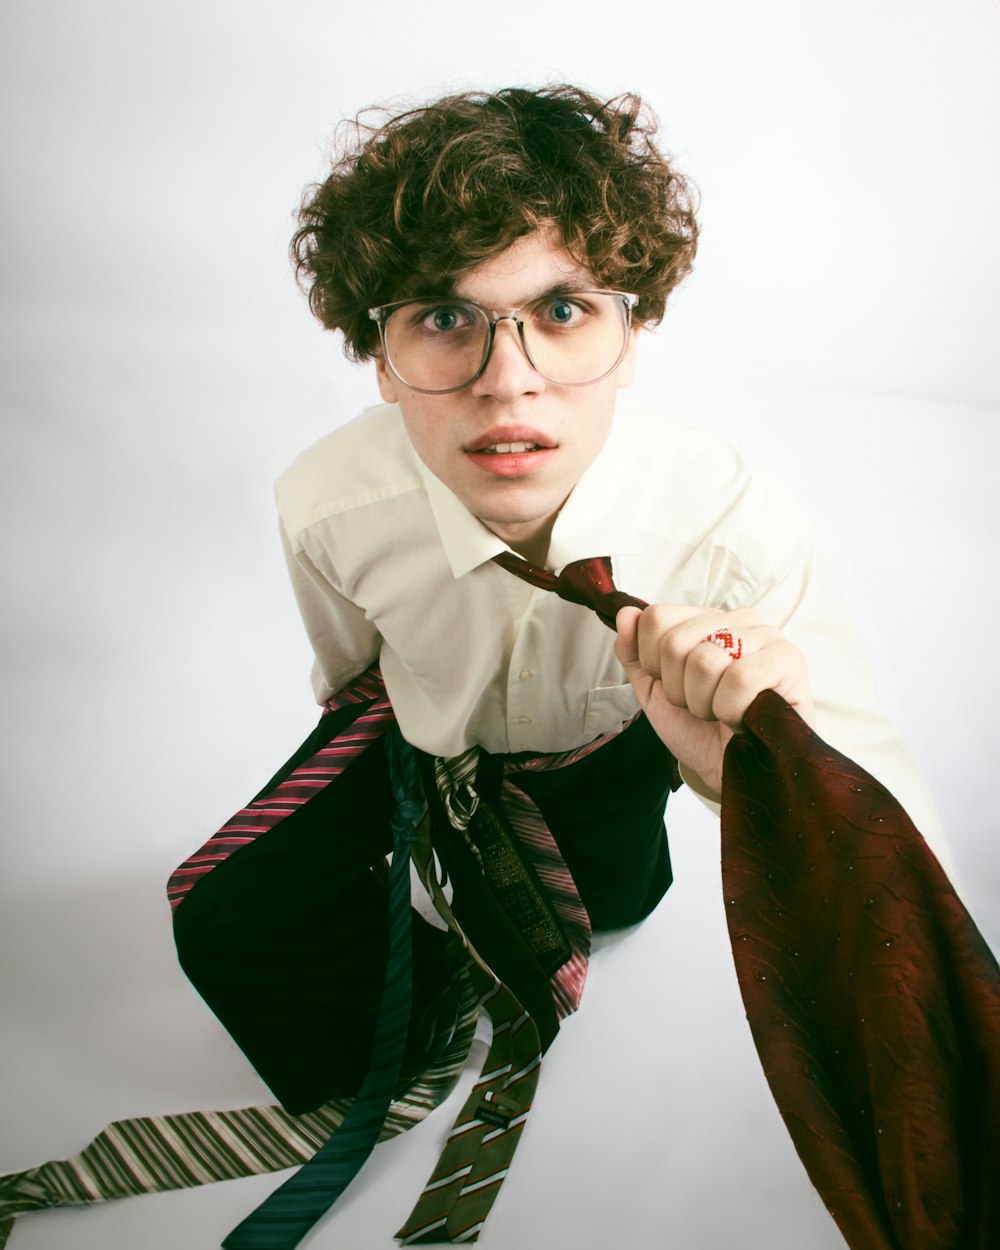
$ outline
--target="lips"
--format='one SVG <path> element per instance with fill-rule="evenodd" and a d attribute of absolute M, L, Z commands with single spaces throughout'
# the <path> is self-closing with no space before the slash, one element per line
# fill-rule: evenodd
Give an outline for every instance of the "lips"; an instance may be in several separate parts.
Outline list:
<path fill-rule="evenodd" d="M 526 477 L 536 474 L 558 451 L 558 444 L 538 430 L 531 427 L 508 425 L 492 427 L 464 448 L 469 460 L 490 477 L 509 479 Z"/>
<path fill-rule="evenodd" d="M 555 443 L 539 431 L 529 427 L 509 426 L 511 427 L 493 427 L 467 446 L 465 450 L 472 454 L 501 455 L 522 454 L 554 449 Z"/>
<path fill-rule="evenodd" d="M 468 459 L 484 473 L 494 478 L 511 479 L 533 477 L 538 474 L 550 460 L 558 455 L 558 449 L 552 446 L 546 447 L 539 446 L 531 450 L 503 452 L 491 446 L 468 454 Z M 520 447 L 522 443 L 512 445 Z"/>
<path fill-rule="evenodd" d="M 534 451 L 541 449 L 539 445 L 521 441 L 510 443 L 502 443 L 479 449 L 480 454 L 497 455 L 517 454 Z"/>

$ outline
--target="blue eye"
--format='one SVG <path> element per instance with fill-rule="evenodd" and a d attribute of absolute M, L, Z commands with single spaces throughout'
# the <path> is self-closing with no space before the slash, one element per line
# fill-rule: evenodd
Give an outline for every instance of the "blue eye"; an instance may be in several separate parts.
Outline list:
<path fill-rule="evenodd" d="M 475 314 L 471 309 L 458 305 L 439 305 L 429 307 L 425 306 L 420 312 L 419 321 L 423 329 L 432 333 L 447 334 L 470 327 L 475 321 Z"/>
<path fill-rule="evenodd" d="M 533 321 L 540 330 L 573 329 L 583 326 L 592 310 L 582 298 L 576 295 L 550 295 L 537 302 L 534 307 Z"/>

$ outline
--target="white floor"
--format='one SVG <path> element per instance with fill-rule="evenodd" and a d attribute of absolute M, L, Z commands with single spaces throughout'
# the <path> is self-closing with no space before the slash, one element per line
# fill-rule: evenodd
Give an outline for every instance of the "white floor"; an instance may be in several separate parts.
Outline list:
<path fill-rule="evenodd" d="M 743 1016 L 729 956 L 717 879 L 716 831 L 710 819 L 684 793 L 676 797 L 674 853 L 679 882 L 645 926 L 599 943 L 580 1014 L 568 1022 L 545 1061 L 536 1110 L 481 1242 L 498 1250 L 540 1250 L 556 1246 L 635 1250 L 664 1246 L 771 1250 L 778 1245 L 833 1250 L 844 1244 L 801 1168 L 768 1093 Z M 5 1021 L 4 1163 L 10 1167 L 78 1149 L 106 1118 L 266 1100 L 266 1093 L 171 963 L 166 913 L 147 882 L 110 879 L 101 887 L 27 907 L 15 918 L 23 972 L 9 985 Z M 146 1250 L 210 1249 L 277 1183 L 265 1176 L 183 1193 L 22 1217 L 10 1244 L 16 1250 L 97 1250 L 141 1246 Z M 381 1146 L 353 1187 L 305 1244 L 361 1250 L 389 1247 L 433 1165 L 444 1135 L 467 1089 L 465 1082 L 444 1108 L 402 1138 Z M 472 1060 L 481 1063 L 484 1043 L 476 1042 Z"/>

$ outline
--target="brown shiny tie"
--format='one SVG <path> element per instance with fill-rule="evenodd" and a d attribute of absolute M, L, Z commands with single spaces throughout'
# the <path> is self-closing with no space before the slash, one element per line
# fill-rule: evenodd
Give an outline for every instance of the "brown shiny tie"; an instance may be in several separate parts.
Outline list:
<path fill-rule="evenodd" d="M 926 843 L 894 797 L 855 763 L 826 744 L 775 691 L 765 690 L 754 699 L 724 756 L 721 827 L 722 881 L 735 966 L 751 1030 L 769 1086 L 806 1170 L 852 1250 L 989 1250 L 1000 1242 L 1000 975 L 993 955 Z M 577 561 L 555 576 L 505 552 L 494 560 L 522 579 L 592 608 L 612 628 L 621 605 L 648 606 L 614 588 L 608 558 Z"/>
<path fill-rule="evenodd" d="M 649 605 L 645 601 L 617 590 L 612 578 L 610 557 L 595 557 L 576 561 L 569 564 L 557 575 L 509 552 L 503 552 L 493 557 L 494 562 L 524 581 L 539 588 L 552 591 L 564 600 L 591 608 L 609 628 L 616 629 L 616 614 L 624 606 L 633 606 L 643 609 Z"/>

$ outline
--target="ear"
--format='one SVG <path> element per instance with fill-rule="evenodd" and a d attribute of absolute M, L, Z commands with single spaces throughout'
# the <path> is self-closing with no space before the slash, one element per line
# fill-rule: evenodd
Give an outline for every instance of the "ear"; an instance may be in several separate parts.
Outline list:
<path fill-rule="evenodd" d="M 386 365 L 384 359 L 380 356 L 376 356 L 375 361 L 378 388 L 382 399 L 387 403 L 398 403 L 398 393 L 396 379 Z"/>
<path fill-rule="evenodd" d="M 636 358 L 639 336 L 643 329 L 642 325 L 634 324 L 630 327 L 629 339 L 624 356 L 618 367 L 614 376 L 618 388 L 623 389 L 629 386 L 633 380 L 635 369 Z"/>

